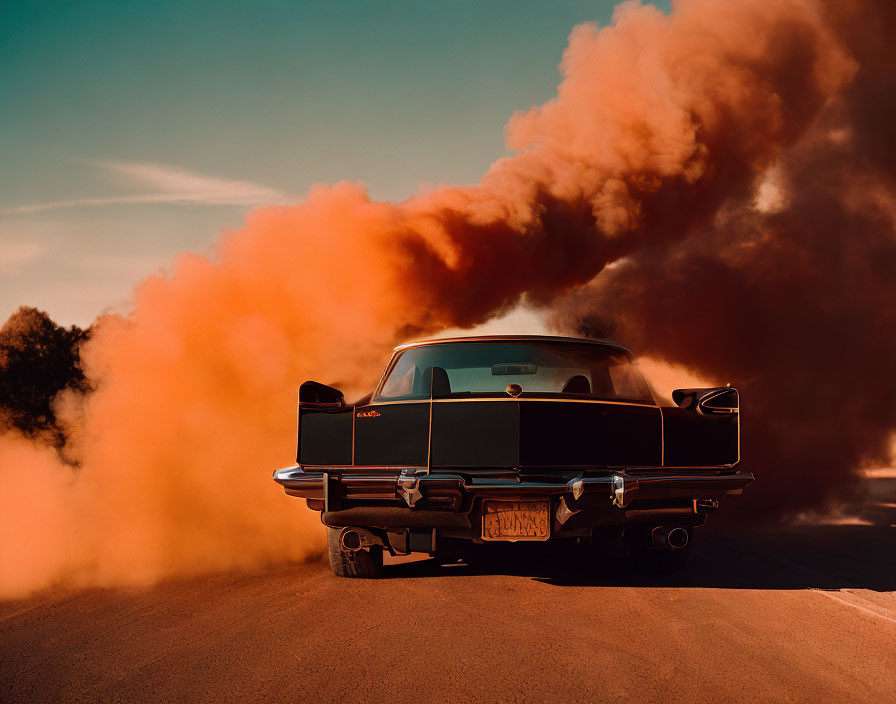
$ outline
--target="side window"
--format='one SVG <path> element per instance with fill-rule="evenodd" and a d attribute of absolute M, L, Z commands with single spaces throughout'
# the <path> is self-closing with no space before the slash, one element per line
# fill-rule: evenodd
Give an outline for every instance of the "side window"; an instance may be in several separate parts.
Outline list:
<path fill-rule="evenodd" d="M 592 391 L 593 395 L 603 398 L 611 398 L 618 394 L 615 383 L 608 367 L 596 366 L 592 370 Z"/>
<path fill-rule="evenodd" d="M 629 362 L 624 364 L 612 365 L 608 369 L 615 393 L 616 397 L 643 400 L 650 400 L 650 395 L 647 386 L 636 369 Z"/>
<path fill-rule="evenodd" d="M 384 384 L 379 395 L 380 399 L 389 399 L 410 396 L 413 391 L 413 385 L 416 368 L 413 363 L 402 363 L 404 360 L 399 360 Z"/>

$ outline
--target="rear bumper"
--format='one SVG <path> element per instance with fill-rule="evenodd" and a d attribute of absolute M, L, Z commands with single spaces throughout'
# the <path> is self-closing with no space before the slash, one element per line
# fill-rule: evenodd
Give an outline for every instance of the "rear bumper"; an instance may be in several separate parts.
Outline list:
<path fill-rule="evenodd" d="M 357 471 L 305 471 L 300 465 L 275 471 L 273 477 L 289 495 L 323 503 L 324 510 L 334 510 L 344 500 L 360 505 L 387 502 L 403 504 L 412 509 L 422 502 L 428 510 L 462 512 L 469 503 L 466 499 L 482 497 L 512 500 L 559 497 L 570 512 L 591 508 L 616 507 L 624 510 L 633 500 L 670 499 L 680 498 L 714 500 L 738 494 L 754 480 L 753 473 L 733 471 L 711 473 L 704 470 L 630 471 L 621 470 L 601 476 L 579 475 L 560 483 L 484 477 L 466 477 L 453 473 L 414 474 L 410 469 L 400 473 L 364 474 Z"/>

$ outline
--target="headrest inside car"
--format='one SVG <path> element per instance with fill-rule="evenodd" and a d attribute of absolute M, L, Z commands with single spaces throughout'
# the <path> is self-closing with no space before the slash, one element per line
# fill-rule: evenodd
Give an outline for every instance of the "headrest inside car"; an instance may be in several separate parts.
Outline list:
<path fill-rule="evenodd" d="M 429 367 L 424 369 L 423 376 L 425 385 L 429 386 L 429 380 L 432 379 L 432 384 L 431 389 L 433 397 L 447 396 L 451 394 L 450 380 L 445 369 L 440 367 Z"/>
<path fill-rule="evenodd" d="M 587 377 L 583 375 L 576 375 L 569 379 L 564 386 L 561 393 L 570 394 L 583 394 L 587 395 L 591 394 L 591 386 Z"/>

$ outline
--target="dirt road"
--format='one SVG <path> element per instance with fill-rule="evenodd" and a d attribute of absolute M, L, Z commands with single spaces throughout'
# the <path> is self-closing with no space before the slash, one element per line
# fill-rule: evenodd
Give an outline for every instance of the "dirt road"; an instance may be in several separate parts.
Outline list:
<path fill-rule="evenodd" d="M 46 594 L 30 600 L 0 604 L 0 702 L 114 701 L 377 701 L 400 702 L 461 701 L 896 701 L 896 473 L 874 478 L 875 498 L 861 516 L 847 521 L 752 533 L 703 529 L 687 572 L 674 577 L 654 578 L 633 575 L 613 565 L 581 570 L 562 555 L 552 559 L 535 552 L 477 567 L 436 565 L 432 560 L 393 561 L 384 580 L 364 581 L 334 579 L 322 563 L 248 576 L 216 576 L 141 590 L 99 590 Z"/>

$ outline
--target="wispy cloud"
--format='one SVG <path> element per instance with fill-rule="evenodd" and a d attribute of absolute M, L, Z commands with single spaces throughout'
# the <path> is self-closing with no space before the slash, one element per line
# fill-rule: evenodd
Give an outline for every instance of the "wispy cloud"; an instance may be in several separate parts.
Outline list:
<path fill-rule="evenodd" d="M 254 206 L 295 201 L 296 197 L 278 189 L 248 181 L 230 179 L 207 175 L 168 165 L 144 162 L 97 161 L 92 163 L 107 172 L 119 185 L 133 187 L 143 191 L 115 196 L 50 201 L 16 206 L 0 209 L 0 215 L 30 214 L 65 208 L 131 204 L 176 204 Z"/>
<path fill-rule="evenodd" d="M 27 240 L 11 240 L 0 237 L 0 273 L 7 275 L 15 275 L 28 267 L 44 258 L 48 253 L 47 247 L 43 243 Z"/>

